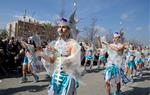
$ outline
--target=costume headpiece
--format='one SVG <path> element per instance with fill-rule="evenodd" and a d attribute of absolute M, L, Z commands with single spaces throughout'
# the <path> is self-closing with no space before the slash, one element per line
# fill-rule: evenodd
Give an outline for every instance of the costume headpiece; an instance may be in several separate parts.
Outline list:
<path fill-rule="evenodd" d="M 68 23 L 67 19 L 63 18 L 61 18 L 57 23 L 58 26 L 63 25 L 65 26 L 69 26 L 69 21 Z"/>
<path fill-rule="evenodd" d="M 116 32 L 114 34 L 113 32 L 113 37 L 120 37 L 120 33 Z"/>

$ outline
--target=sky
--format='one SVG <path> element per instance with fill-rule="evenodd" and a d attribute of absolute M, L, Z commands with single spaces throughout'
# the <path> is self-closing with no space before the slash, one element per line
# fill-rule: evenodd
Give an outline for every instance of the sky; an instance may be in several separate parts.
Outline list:
<path fill-rule="evenodd" d="M 120 30 L 120 28 L 124 28 L 125 36 L 128 39 L 132 39 L 137 40 L 145 44 L 146 44 L 150 45 L 150 0 L 76 0 L 77 4 L 77 10 L 76 17 L 79 21 L 78 25 L 76 26 L 80 29 L 78 30 L 82 30 L 86 27 L 88 27 L 91 25 L 93 17 L 95 20 L 96 18 L 96 25 L 100 30 L 105 31 L 116 32 Z M 21 16 L 24 15 L 24 11 L 27 10 L 27 15 L 31 16 L 39 20 L 49 21 L 52 22 L 56 22 L 60 14 L 61 9 L 63 8 L 64 10 L 64 17 L 68 18 L 71 14 L 73 10 L 73 1 L 75 0 L 1 0 L 0 5 L 0 28 L 5 28 L 7 24 L 8 23 L 15 20 L 17 16 Z"/>

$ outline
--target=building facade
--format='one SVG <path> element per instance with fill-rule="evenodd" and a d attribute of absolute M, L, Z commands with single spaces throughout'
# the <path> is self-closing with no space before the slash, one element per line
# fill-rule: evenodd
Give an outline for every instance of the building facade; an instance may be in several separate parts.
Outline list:
<path fill-rule="evenodd" d="M 19 20 L 8 24 L 7 26 L 8 36 L 10 37 L 14 36 L 14 37 L 18 38 L 22 37 L 26 39 L 31 36 L 36 35 L 36 34 L 39 35 L 42 41 L 46 41 L 53 40 L 57 38 L 56 26 L 52 26 L 51 24 L 40 24 L 37 22 L 31 22 L 30 19 L 27 23 L 27 21 L 23 21 Z"/>

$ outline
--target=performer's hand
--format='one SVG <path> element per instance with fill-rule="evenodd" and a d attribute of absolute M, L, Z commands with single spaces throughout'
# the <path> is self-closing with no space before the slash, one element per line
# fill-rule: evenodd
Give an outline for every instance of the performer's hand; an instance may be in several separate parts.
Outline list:
<path fill-rule="evenodd" d="M 43 48 L 41 47 L 36 47 L 36 51 L 43 51 Z"/>
<path fill-rule="evenodd" d="M 102 44 L 108 45 L 106 42 L 102 42 Z"/>
<path fill-rule="evenodd" d="M 44 55 L 42 51 L 36 51 L 35 54 L 41 57 L 45 56 Z"/>
<path fill-rule="evenodd" d="M 55 51 L 56 49 L 52 46 L 48 45 L 46 46 L 47 50 L 51 51 Z"/>
<path fill-rule="evenodd" d="M 128 48 L 128 43 L 125 43 L 124 46 L 124 48 Z"/>

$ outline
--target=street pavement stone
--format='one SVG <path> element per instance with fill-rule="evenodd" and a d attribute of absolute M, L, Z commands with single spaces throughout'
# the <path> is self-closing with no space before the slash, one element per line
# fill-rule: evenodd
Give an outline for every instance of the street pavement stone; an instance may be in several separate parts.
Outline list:
<path fill-rule="evenodd" d="M 36 83 L 33 83 L 33 78 L 30 74 L 28 77 L 28 81 L 29 82 L 20 84 L 19 82 L 20 80 L 20 76 L 13 75 L 0 78 L 1 82 L 0 83 L 0 95 L 47 95 L 47 93 L 49 82 L 48 80 L 45 80 L 45 76 L 44 73 L 40 73 L 39 75 L 40 77 L 40 81 Z M 103 75 L 103 71 L 101 70 L 97 70 L 95 67 L 94 70 L 86 72 L 82 77 L 80 81 L 81 81 L 81 83 L 78 89 L 77 95 L 105 95 L 105 83 Z M 141 78 L 135 78 L 135 82 L 127 85 L 122 86 L 122 89 L 123 95 L 150 95 L 150 71 L 148 70 L 146 70 Z"/>

